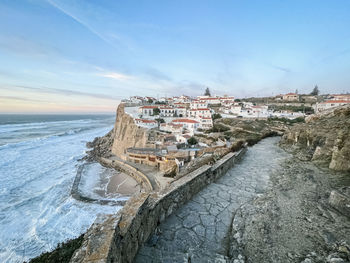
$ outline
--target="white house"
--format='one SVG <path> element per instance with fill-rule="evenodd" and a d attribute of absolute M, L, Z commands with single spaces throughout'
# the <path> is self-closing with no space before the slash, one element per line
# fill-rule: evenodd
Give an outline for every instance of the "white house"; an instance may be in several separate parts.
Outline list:
<path fill-rule="evenodd" d="M 181 124 L 174 123 L 170 122 L 172 123 L 164 123 L 160 124 L 160 130 L 170 132 L 176 134 L 181 134 L 183 130 L 183 125 Z"/>
<path fill-rule="evenodd" d="M 180 117 L 184 117 L 187 116 L 187 111 L 186 107 L 180 106 L 178 106 L 174 108 L 175 110 L 176 116 Z"/>
<path fill-rule="evenodd" d="M 211 118 L 211 113 L 210 109 L 206 108 L 199 108 L 195 109 L 192 109 L 188 110 L 188 117 L 195 118 L 204 117 Z"/>
<path fill-rule="evenodd" d="M 231 108 L 231 113 L 237 115 L 239 115 L 241 112 L 242 107 L 239 105 L 232 105 Z"/>
<path fill-rule="evenodd" d="M 313 106 L 315 113 L 319 112 L 336 107 L 348 104 L 350 103 L 350 100 L 327 100 L 329 101 L 320 102 L 322 103 L 317 103 Z"/>
<path fill-rule="evenodd" d="M 159 106 L 160 112 L 160 116 L 165 117 L 173 117 L 175 113 L 175 109 L 173 107 L 167 106 L 161 106 L 160 108 Z"/>
<path fill-rule="evenodd" d="M 283 96 L 283 100 L 290 101 L 298 101 L 299 99 L 299 95 L 295 93 L 288 93 L 284 95 Z"/>
<path fill-rule="evenodd" d="M 343 101 L 341 100 L 345 101 L 343 100 L 348 101 L 350 101 L 350 94 L 332 94 L 334 95 L 330 95 L 330 100 Z"/>
<path fill-rule="evenodd" d="M 200 127 L 200 123 L 198 121 L 191 119 L 176 119 L 172 121 L 172 123 L 177 124 L 182 124 L 184 129 L 188 130 L 190 133 L 191 134 L 193 135 L 196 130 Z"/>
<path fill-rule="evenodd" d="M 153 120 L 143 119 L 135 119 L 135 123 L 139 126 L 146 128 L 154 128 L 158 126 L 158 125 L 157 121 Z"/>
<path fill-rule="evenodd" d="M 129 101 L 132 103 L 139 104 L 143 102 L 143 98 L 138 96 L 134 96 L 130 97 Z"/>
<path fill-rule="evenodd" d="M 158 108 L 158 106 L 150 105 L 145 105 L 147 106 L 143 106 L 139 107 L 139 112 L 143 117 L 146 116 L 153 116 L 154 114 L 154 109 Z"/>
<path fill-rule="evenodd" d="M 208 103 L 205 101 L 197 100 L 193 100 L 190 104 L 190 109 L 206 108 L 208 107 Z"/>
<path fill-rule="evenodd" d="M 221 105 L 226 106 L 230 106 L 234 104 L 234 97 L 232 96 L 223 96 L 225 97 L 221 97 L 220 100 Z"/>
<path fill-rule="evenodd" d="M 199 98 L 200 101 L 205 102 L 209 105 L 210 104 L 220 104 L 221 102 L 220 98 L 218 97 L 203 97 Z"/>
<path fill-rule="evenodd" d="M 268 115 L 268 106 L 264 105 L 260 106 L 253 106 L 251 107 L 252 111 L 252 115 L 256 117 L 268 117 L 269 113 Z"/>
<path fill-rule="evenodd" d="M 209 129 L 213 127 L 213 122 L 211 117 L 201 117 L 198 119 L 200 123 L 200 128 L 205 129 Z"/>

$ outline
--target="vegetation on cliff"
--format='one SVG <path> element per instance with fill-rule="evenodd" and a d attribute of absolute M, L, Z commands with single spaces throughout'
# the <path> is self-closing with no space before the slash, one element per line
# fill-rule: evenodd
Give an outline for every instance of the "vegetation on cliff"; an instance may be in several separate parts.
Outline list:
<path fill-rule="evenodd" d="M 58 244 L 57 248 L 51 252 L 47 252 L 43 253 L 39 256 L 30 260 L 30 263 L 55 263 L 59 262 L 62 263 L 69 262 L 75 250 L 79 248 L 82 244 L 84 235 L 82 235 L 77 238 L 69 240 L 63 243 Z"/>

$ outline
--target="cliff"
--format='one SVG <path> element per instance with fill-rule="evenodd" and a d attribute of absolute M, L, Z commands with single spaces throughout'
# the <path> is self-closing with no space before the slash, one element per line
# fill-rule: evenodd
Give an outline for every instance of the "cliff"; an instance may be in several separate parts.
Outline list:
<path fill-rule="evenodd" d="M 331 111 L 327 111 L 323 113 L 313 115 L 307 118 L 305 123 L 295 125 L 287 129 L 281 140 L 281 146 L 287 149 L 291 149 L 296 152 L 300 159 L 311 160 L 319 164 L 328 166 L 331 169 L 339 171 L 350 171 L 350 105 L 346 105 Z"/>
<path fill-rule="evenodd" d="M 147 129 L 137 126 L 131 116 L 125 113 L 124 108 L 124 104 L 121 104 L 118 106 L 116 120 L 115 124 L 114 129 L 113 143 L 111 149 L 112 153 L 124 159 L 124 153 L 127 148 L 133 147 L 137 147 L 141 148 L 146 147 L 153 147 L 148 142 L 149 137 L 149 133 Z"/>
<path fill-rule="evenodd" d="M 120 104 L 117 109 L 116 115 L 116 119 L 114 127 L 111 131 L 104 136 L 95 138 L 93 142 L 87 143 L 87 147 L 93 149 L 87 152 L 88 155 L 86 159 L 91 160 L 97 160 L 101 157 L 110 157 L 111 154 L 114 154 L 123 159 L 126 159 L 124 154 L 126 149 L 132 147 L 142 148 L 146 147 L 155 148 L 155 142 L 158 140 L 162 140 L 161 136 L 155 130 L 143 128 L 136 125 L 132 117 L 124 112 L 125 104 Z"/>

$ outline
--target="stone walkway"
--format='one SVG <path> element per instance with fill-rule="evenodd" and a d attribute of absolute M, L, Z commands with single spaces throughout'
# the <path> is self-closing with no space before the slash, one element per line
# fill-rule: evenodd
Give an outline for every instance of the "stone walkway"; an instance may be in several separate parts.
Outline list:
<path fill-rule="evenodd" d="M 138 263 L 145 262 L 223 262 L 243 262 L 238 259 L 230 261 L 227 256 L 229 245 L 229 235 L 233 218 L 236 210 L 245 203 L 250 201 L 265 191 L 269 183 L 269 175 L 274 171 L 279 168 L 279 165 L 288 155 L 276 145 L 280 138 L 268 138 L 249 149 L 241 162 L 231 169 L 215 183 L 211 184 L 199 193 L 184 206 L 175 212 L 163 222 L 160 225 L 156 232 L 140 250 L 134 261 Z"/>

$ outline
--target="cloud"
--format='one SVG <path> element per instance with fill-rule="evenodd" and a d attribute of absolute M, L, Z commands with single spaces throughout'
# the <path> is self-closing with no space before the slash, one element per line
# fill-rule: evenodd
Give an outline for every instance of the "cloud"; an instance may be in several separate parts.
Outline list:
<path fill-rule="evenodd" d="M 45 102 L 45 101 L 33 99 L 17 96 L 0 96 L 0 100 L 11 100 L 20 101 L 33 102 L 37 103 L 38 102 Z"/>
<path fill-rule="evenodd" d="M 119 49 L 119 47 L 117 46 L 105 36 L 105 35 L 101 33 L 86 22 L 81 19 L 65 8 L 55 2 L 56 1 L 51 0 L 47 0 L 47 1 L 51 6 L 55 8 L 81 25 L 100 39 L 106 43 L 114 48 Z M 119 36 L 118 38 L 114 37 L 114 39 L 121 41 L 121 37 Z M 120 44 L 124 44 L 126 43 L 122 43 Z"/>
<path fill-rule="evenodd" d="M 102 77 L 114 79 L 119 80 L 124 80 L 131 79 L 132 77 L 128 75 L 123 74 L 116 72 L 108 72 L 110 73 L 97 74 L 98 76 L 102 76 Z"/>
<path fill-rule="evenodd" d="M 106 99 L 112 99 L 119 100 L 123 98 L 123 96 L 116 96 L 110 95 L 100 94 L 85 92 L 76 91 L 63 89 L 50 88 L 46 87 L 39 87 L 21 86 L 9 85 L 11 86 L 4 87 L 0 87 L 0 89 L 14 91 L 14 90 L 21 91 L 25 90 L 26 91 L 31 91 L 40 93 L 53 94 L 57 94 L 67 96 L 82 96 L 95 98 Z"/>
<path fill-rule="evenodd" d="M 286 73 L 288 73 L 292 72 L 291 69 L 284 67 L 274 65 L 268 64 L 268 66 L 274 69 L 276 69 L 282 71 Z"/>

